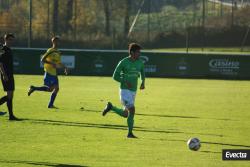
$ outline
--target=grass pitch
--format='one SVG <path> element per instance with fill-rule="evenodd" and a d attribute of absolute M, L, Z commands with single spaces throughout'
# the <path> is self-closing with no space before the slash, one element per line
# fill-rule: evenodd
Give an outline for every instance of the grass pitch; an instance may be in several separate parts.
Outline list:
<path fill-rule="evenodd" d="M 249 166 L 250 162 L 234 161 L 222 161 L 222 149 L 250 149 L 250 81 L 199 80 L 185 79 L 146 79 L 146 90 L 138 91 L 136 99 L 135 134 L 139 139 L 126 139 L 127 130 L 126 120 L 113 113 L 109 113 L 104 117 L 100 114 L 107 101 L 111 101 L 114 105 L 121 106 L 119 100 L 118 84 L 109 77 L 73 77 L 59 76 L 60 90 L 55 105 L 60 109 L 47 109 L 50 93 L 36 92 L 30 97 L 27 96 L 27 90 L 30 84 L 41 85 L 43 81 L 43 76 L 21 75 L 15 75 L 16 87 L 14 102 L 14 111 L 17 117 L 22 118 L 22 121 L 14 122 L 8 121 L 8 113 L 0 117 L 0 167 L 21 167 L 38 166 L 69 167 L 98 166 L 114 167 L 141 166 L 159 167 L 163 166 L 208 167 L 236 166 L 240 167 Z M 190 137 L 198 137 L 201 141 L 202 147 L 198 152 L 190 151 L 185 144 Z M 6 106 L 2 105 L 0 111 L 7 111 Z M 1 91 L 1 96 L 5 93 Z"/>

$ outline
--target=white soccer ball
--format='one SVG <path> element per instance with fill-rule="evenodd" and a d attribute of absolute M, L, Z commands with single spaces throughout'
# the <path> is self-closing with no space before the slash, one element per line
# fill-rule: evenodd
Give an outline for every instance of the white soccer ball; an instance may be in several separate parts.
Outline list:
<path fill-rule="evenodd" d="M 201 146 L 200 141 L 198 138 L 191 138 L 187 141 L 187 145 L 190 150 L 197 151 L 199 150 Z"/>

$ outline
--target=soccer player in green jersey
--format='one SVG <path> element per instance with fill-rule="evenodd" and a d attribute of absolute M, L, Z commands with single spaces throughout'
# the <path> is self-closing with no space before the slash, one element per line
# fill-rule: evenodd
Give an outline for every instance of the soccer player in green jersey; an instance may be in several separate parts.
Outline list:
<path fill-rule="evenodd" d="M 144 66 L 143 62 L 139 58 L 140 54 L 141 46 L 135 43 L 131 43 L 129 46 L 129 56 L 120 61 L 115 70 L 112 78 L 120 83 L 120 99 L 125 109 L 121 109 L 116 107 L 110 102 L 108 102 L 108 103 L 102 114 L 104 117 L 109 111 L 113 111 L 119 115 L 125 118 L 127 118 L 128 132 L 127 138 L 136 138 L 133 133 L 134 120 L 135 110 L 135 104 L 134 106 L 137 87 L 138 79 L 141 75 L 142 84 L 141 82 L 140 88 L 141 90 L 145 89 L 145 77 Z"/>

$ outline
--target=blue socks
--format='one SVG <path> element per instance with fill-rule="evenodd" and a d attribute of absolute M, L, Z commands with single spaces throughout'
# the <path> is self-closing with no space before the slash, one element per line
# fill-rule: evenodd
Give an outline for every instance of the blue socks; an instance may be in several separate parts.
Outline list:
<path fill-rule="evenodd" d="M 57 95 L 57 93 L 52 93 L 51 96 L 50 101 L 48 107 L 49 108 L 53 107 L 54 101 Z"/>
<path fill-rule="evenodd" d="M 43 87 L 33 87 L 34 90 L 39 91 L 48 91 L 50 89 L 46 86 L 41 86 Z"/>

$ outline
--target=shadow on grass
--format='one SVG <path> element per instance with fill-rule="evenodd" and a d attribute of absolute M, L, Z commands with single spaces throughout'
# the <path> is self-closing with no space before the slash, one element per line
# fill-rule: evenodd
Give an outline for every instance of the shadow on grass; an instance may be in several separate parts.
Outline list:
<path fill-rule="evenodd" d="M 36 124 L 45 124 L 49 125 L 64 126 L 84 127 L 95 128 L 112 129 L 117 130 L 115 129 L 123 130 L 127 130 L 127 126 L 121 125 L 102 124 L 87 123 L 79 122 L 69 122 L 63 121 L 49 120 L 31 119 L 23 119 L 23 121 L 27 121 Z M 134 127 L 134 131 L 148 132 L 159 133 L 183 133 L 183 132 L 168 130 L 169 131 L 163 130 L 152 130 L 140 127 Z"/>
<path fill-rule="evenodd" d="M 158 117 L 162 117 L 175 118 L 179 118 L 194 119 L 200 119 L 200 117 L 186 116 L 182 116 L 168 115 L 164 115 L 150 114 L 142 114 L 138 113 L 135 115 L 145 116 Z"/>
<path fill-rule="evenodd" d="M 171 115 L 155 114 L 146 114 L 136 113 L 136 115 L 149 117 L 153 117 L 168 118 L 173 118 L 188 119 L 208 119 L 213 120 L 228 121 L 238 121 L 236 120 L 235 120 L 227 118 L 205 118 L 193 116 L 183 116 Z M 81 108 L 80 111 L 85 112 L 90 112 L 101 113 L 102 111 L 95 110 L 89 109 L 87 109 Z"/>
<path fill-rule="evenodd" d="M 0 116 L 2 116 L 6 114 L 8 112 L 0 111 Z"/>
<path fill-rule="evenodd" d="M 215 142 L 203 142 L 201 143 L 210 144 L 219 145 L 226 146 L 230 146 L 239 147 L 243 147 L 250 148 L 250 146 L 246 145 L 234 144 L 230 144 Z"/>
<path fill-rule="evenodd" d="M 222 154 L 222 152 L 210 151 L 200 151 L 198 152 L 208 153 L 221 154 Z"/>
<path fill-rule="evenodd" d="M 103 124 L 88 123 L 78 122 L 70 122 L 54 120 L 50 120 L 32 119 L 23 119 L 24 123 L 26 121 L 36 124 L 57 125 L 55 126 L 67 126 L 91 128 L 111 129 L 118 130 L 116 129 L 123 130 L 127 130 L 127 126 L 121 125 Z M 179 131 L 175 129 L 170 129 L 164 130 L 158 129 L 150 129 L 139 127 L 134 127 L 134 131 L 144 132 L 157 133 L 163 133 L 168 134 L 172 133 L 177 134 L 175 133 L 190 134 L 201 135 L 210 136 L 223 137 L 223 135 L 216 134 L 202 133 L 191 133 Z"/>
<path fill-rule="evenodd" d="M 136 115 L 144 116 L 157 117 L 163 117 L 178 118 L 190 118 L 195 119 L 196 118 L 197 119 L 201 117 L 184 116 L 176 116 L 172 115 L 174 116 L 168 115 L 164 115 L 150 114 L 144 114 L 136 113 Z M 81 111 L 92 112 L 101 113 L 102 111 L 87 109 L 80 109 Z"/>
<path fill-rule="evenodd" d="M 86 166 L 79 165 L 63 164 L 54 163 L 44 162 L 40 162 L 30 161 L 26 161 L 10 160 L 0 160 L 0 163 L 14 163 L 21 164 L 34 165 L 41 166 L 41 165 L 45 166 L 54 167 L 88 167 Z"/>
<path fill-rule="evenodd" d="M 223 143 L 217 142 L 211 142 L 201 141 L 201 144 L 208 144 L 217 145 L 224 146 L 237 147 L 241 147 L 250 148 L 250 146 L 248 145 L 234 144 Z M 182 140 L 166 140 L 169 141 L 174 141 L 185 142 L 185 143 L 188 141 Z"/>

